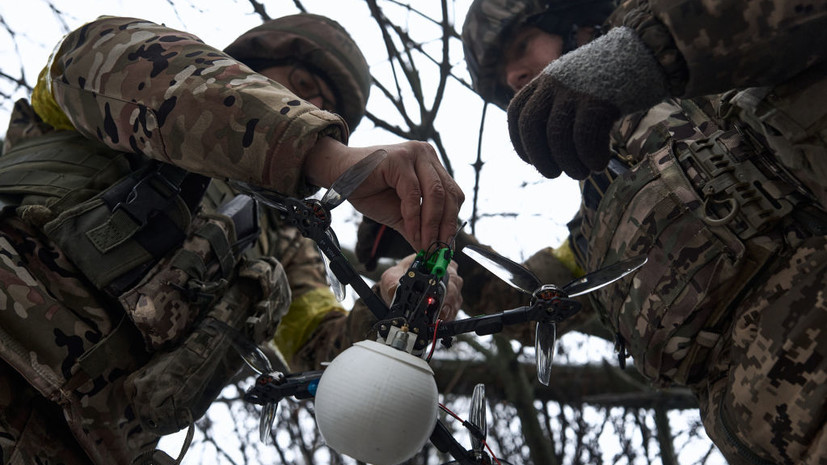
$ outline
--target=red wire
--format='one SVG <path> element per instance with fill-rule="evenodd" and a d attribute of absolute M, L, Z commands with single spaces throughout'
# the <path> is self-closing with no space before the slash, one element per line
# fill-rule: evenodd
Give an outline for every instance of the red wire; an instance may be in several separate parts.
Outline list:
<path fill-rule="evenodd" d="M 440 403 L 438 404 L 440 408 L 451 416 L 460 421 L 463 421 L 461 417 L 460 417 L 449 409 L 448 409 L 444 404 Z"/>
<path fill-rule="evenodd" d="M 464 422 L 464 420 L 445 406 L 443 403 L 438 403 L 439 407 L 444 411 L 457 420 Z M 493 459 L 498 465 L 502 465 L 501 463 L 493 452 L 486 440 L 482 440 L 483 444 Z"/>
<path fill-rule="evenodd" d="M 371 258 L 375 257 L 380 241 L 381 243 L 381 238 L 386 228 L 386 225 L 382 224 L 381 224 L 380 228 L 376 236 L 372 247 L 371 254 Z"/>
<path fill-rule="evenodd" d="M 436 344 L 437 343 L 436 338 L 437 330 L 440 324 L 441 320 L 442 319 L 437 319 L 434 325 L 434 330 L 432 338 L 432 345 L 429 353 L 426 359 L 427 362 L 429 362 L 434 352 Z"/>
<path fill-rule="evenodd" d="M 486 448 L 493 459 L 498 465 L 502 465 L 501 463 L 493 452 L 489 445 L 488 445 L 487 441 L 483 441 L 483 443 Z"/>

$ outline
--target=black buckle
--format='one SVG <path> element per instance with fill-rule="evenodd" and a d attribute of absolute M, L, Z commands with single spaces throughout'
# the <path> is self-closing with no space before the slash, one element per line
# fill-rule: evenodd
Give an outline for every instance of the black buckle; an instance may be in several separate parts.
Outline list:
<path fill-rule="evenodd" d="M 145 226 L 148 220 L 158 212 L 162 211 L 168 204 L 172 198 L 176 197 L 181 191 L 180 186 L 169 179 L 163 172 L 165 166 L 161 166 L 155 171 L 141 178 L 133 187 L 124 201 L 116 204 L 111 211 L 114 213 L 121 209 L 126 213 L 141 227 Z"/>

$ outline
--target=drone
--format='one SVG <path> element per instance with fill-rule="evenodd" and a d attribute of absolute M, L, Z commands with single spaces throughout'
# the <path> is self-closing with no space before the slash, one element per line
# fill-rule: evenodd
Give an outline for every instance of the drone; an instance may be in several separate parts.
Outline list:
<path fill-rule="evenodd" d="M 444 322 L 438 318 L 449 277 L 447 270 L 455 252 L 452 243 L 435 243 L 429 249 L 418 251 L 409 270 L 402 276 L 390 306 L 376 295 L 344 256 L 331 225 L 331 211 L 345 200 L 388 155 L 381 148 L 355 164 L 338 178 L 321 198 L 298 199 L 241 182 L 232 182 L 236 188 L 261 203 L 280 212 L 284 220 L 316 243 L 324 258 L 330 284 L 339 301 L 345 298 L 345 285 L 350 285 L 377 319 L 377 340 L 357 343 L 340 354 L 324 369 L 298 373 L 278 373 L 260 349 L 239 334 L 230 334 L 233 344 L 257 376 L 256 383 L 245 392 L 245 401 L 263 406 L 259 431 L 262 442 L 269 440 L 279 401 L 288 397 L 299 399 L 315 398 L 318 427 L 330 447 L 338 452 L 375 465 L 393 465 L 409 458 L 429 440 L 440 451 L 453 457 L 456 464 L 467 465 L 502 463 L 486 447 L 487 424 L 484 397 L 484 385 L 478 385 L 473 392 L 469 419 L 463 422 L 471 437 L 471 449 L 465 449 L 437 417 L 436 386 L 428 363 L 438 340 L 449 348 L 454 337 L 467 333 L 486 335 L 498 333 L 510 325 L 536 321 L 536 366 L 539 383 L 549 385 L 556 338 L 556 325 L 579 311 L 582 304 L 572 299 L 619 280 L 643 266 L 647 259 L 641 256 L 622 261 L 588 274 L 561 287 L 543 283 L 525 267 L 482 246 L 467 246 L 460 251 L 511 286 L 530 296 L 530 304 L 498 313 Z M 363 413 L 364 405 L 369 405 L 369 424 L 381 424 L 371 437 L 361 438 L 347 424 Z M 402 431 L 402 442 L 383 444 L 380 438 L 389 429 Z M 411 396 L 420 398 L 421 407 L 404 408 Z M 384 396 L 405 395 L 386 405 L 379 405 Z M 365 370 L 374 364 L 378 367 L 375 375 L 365 374 Z M 364 403 L 360 410 L 347 410 L 348 404 Z M 346 377 L 332 388 L 334 377 Z M 424 387 L 409 388 L 424 381 Z"/>

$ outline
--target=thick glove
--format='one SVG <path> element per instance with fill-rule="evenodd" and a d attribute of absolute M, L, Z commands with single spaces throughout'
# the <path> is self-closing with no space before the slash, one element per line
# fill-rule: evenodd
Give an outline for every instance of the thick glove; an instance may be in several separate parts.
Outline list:
<path fill-rule="evenodd" d="M 507 111 L 510 137 L 519 157 L 535 166 L 545 177 L 554 178 L 564 172 L 574 179 L 584 179 L 590 172 L 604 169 L 610 159 L 609 134 L 612 126 L 621 116 L 651 107 L 667 96 L 666 75 L 653 54 L 632 29 L 625 27 L 618 27 L 592 42 L 565 55 L 550 64 L 511 100 Z"/>

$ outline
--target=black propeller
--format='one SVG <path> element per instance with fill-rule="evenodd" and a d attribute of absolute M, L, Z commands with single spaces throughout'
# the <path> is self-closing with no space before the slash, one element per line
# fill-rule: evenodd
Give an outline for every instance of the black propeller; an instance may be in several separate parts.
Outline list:
<path fill-rule="evenodd" d="M 337 178 L 319 201 L 312 200 L 307 202 L 311 205 L 315 215 L 325 219 L 327 226 L 323 233 L 330 244 L 338 250 L 340 244 L 333 230 L 329 228 L 329 212 L 346 200 L 387 156 L 387 151 L 380 149 L 373 152 L 349 168 Z M 233 181 L 232 185 L 270 207 L 287 214 L 292 213 L 289 198 L 279 193 L 238 181 Z M 345 286 L 331 269 L 331 258 L 319 248 L 325 264 L 328 281 L 337 299 L 342 302 L 346 296 Z"/>
<path fill-rule="evenodd" d="M 387 156 L 387 151 L 380 149 L 373 152 L 369 155 L 352 166 L 336 179 L 321 200 L 322 205 L 328 210 L 335 208 L 346 200 Z"/>
<path fill-rule="evenodd" d="M 482 436 L 480 439 L 471 433 L 472 454 L 480 460 L 485 453 L 485 443 L 487 436 L 487 417 L 485 397 L 485 385 L 481 383 L 476 385 L 472 394 L 469 421 L 476 426 Z"/>
<path fill-rule="evenodd" d="M 226 324 L 220 321 L 212 319 L 207 319 L 207 324 L 227 335 L 232 345 L 248 366 L 258 375 L 269 375 L 274 378 L 283 377 L 283 374 L 275 371 L 270 361 L 261 349 L 237 330 Z M 263 403 L 259 427 L 260 439 L 263 443 L 268 443 L 277 412 L 278 407 L 278 403 L 273 402 Z"/>
<path fill-rule="evenodd" d="M 319 202 L 328 212 L 346 200 L 387 156 L 387 151 L 379 149 L 353 165 L 335 180 Z M 346 296 L 346 288 L 331 270 L 330 261 L 326 255 L 320 251 L 325 264 L 328 281 L 338 301 L 343 301 Z M 340 244 L 333 230 L 328 228 L 325 232 L 338 248 Z"/>
<path fill-rule="evenodd" d="M 555 297 L 569 298 L 589 293 L 624 277 L 641 267 L 649 259 L 644 255 L 637 256 L 597 270 L 571 282 L 560 288 L 552 284 L 543 284 L 530 270 L 515 262 L 488 249 L 479 246 L 469 245 L 462 249 L 465 254 L 511 286 L 529 295 L 534 299 L 543 298 L 550 290 Z M 556 342 L 556 322 L 537 322 L 535 338 L 536 360 L 538 380 L 545 385 L 550 383 L 550 374 Z"/>

